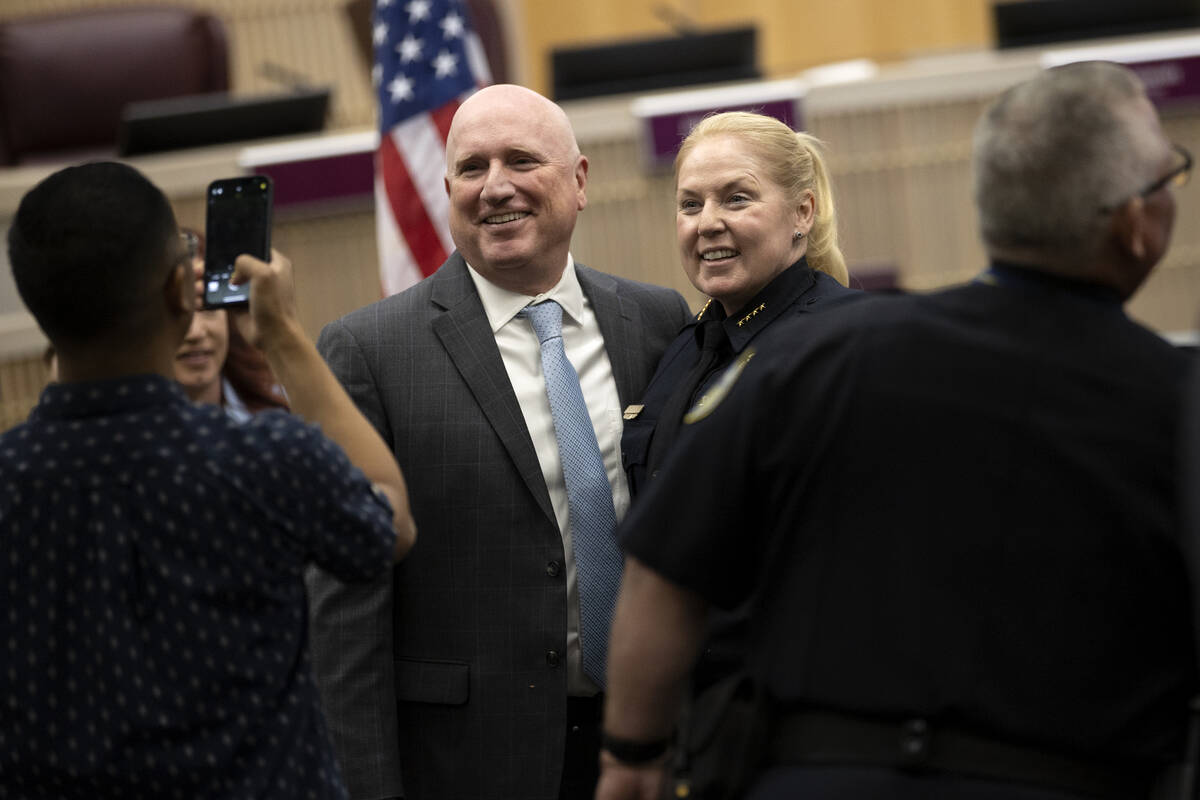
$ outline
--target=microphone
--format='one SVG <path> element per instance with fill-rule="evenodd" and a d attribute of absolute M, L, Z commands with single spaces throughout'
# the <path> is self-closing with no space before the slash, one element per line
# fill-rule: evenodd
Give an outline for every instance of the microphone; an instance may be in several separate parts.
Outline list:
<path fill-rule="evenodd" d="M 699 29 L 691 16 L 677 9 L 662 3 L 654 4 L 653 14 L 661 20 L 676 33 L 682 36 L 691 36 L 698 33 Z"/>
<path fill-rule="evenodd" d="M 286 66 L 270 61 L 260 62 L 257 72 L 260 76 L 298 92 L 305 92 L 314 89 L 307 76 Z"/>

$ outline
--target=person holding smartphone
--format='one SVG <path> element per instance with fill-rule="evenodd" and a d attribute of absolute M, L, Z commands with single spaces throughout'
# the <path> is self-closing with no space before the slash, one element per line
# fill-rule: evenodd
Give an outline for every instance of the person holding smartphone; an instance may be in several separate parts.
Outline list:
<path fill-rule="evenodd" d="M 135 169 L 119 163 L 91 163 L 54 172 L 22 198 L 9 233 L 9 254 L 17 289 L 59 355 L 59 382 L 47 387 L 28 421 L 0 436 L 0 548 L 0 638 L 9 648 L 0 681 L 0 767 L 0 793 L 6 796 L 344 798 L 346 793 L 322 715 L 309 661 L 303 569 L 313 563 L 347 581 L 371 579 L 407 553 L 416 538 L 404 479 L 387 448 L 331 374 L 297 320 L 290 262 L 274 251 L 269 262 L 246 255 L 237 258 L 232 284 L 248 288 L 249 309 L 230 314 L 241 335 L 262 351 L 291 399 L 293 414 L 265 412 L 239 425 L 216 406 L 194 405 L 175 381 L 174 356 L 191 323 L 200 286 L 165 195 Z"/>

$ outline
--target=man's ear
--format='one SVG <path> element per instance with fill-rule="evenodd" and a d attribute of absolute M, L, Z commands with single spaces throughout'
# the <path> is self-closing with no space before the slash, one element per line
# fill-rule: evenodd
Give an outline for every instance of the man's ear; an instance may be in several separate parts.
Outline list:
<path fill-rule="evenodd" d="M 1110 229 L 1112 237 L 1120 251 L 1139 261 L 1146 256 L 1146 222 L 1144 200 L 1140 197 L 1135 197 L 1113 211 L 1111 215 Z"/>
<path fill-rule="evenodd" d="M 586 156 L 580 155 L 576 163 L 574 173 L 574 179 L 576 184 L 577 196 L 577 211 L 583 211 L 587 204 L 586 189 L 589 163 Z"/>

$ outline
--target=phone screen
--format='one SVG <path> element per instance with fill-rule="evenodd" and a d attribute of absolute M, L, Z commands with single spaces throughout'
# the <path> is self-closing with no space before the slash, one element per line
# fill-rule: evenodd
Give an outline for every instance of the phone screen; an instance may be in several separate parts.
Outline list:
<path fill-rule="evenodd" d="M 210 184 L 207 191 L 207 205 L 204 301 L 207 309 L 246 304 L 249 296 L 249 284 L 230 286 L 229 280 L 234 271 L 234 263 L 240 254 L 249 254 L 264 260 L 269 259 L 272 183 L 265 175 L 218 180 Z"/>

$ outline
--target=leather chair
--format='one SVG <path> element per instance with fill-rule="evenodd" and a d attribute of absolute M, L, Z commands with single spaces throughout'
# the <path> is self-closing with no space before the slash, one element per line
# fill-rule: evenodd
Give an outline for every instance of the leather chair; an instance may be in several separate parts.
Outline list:
<path fill-rule="evenodd" d="M 130 102 L 228 90 L 228 52 L 223 23 L 210 14 L 177 7 L 122 7 L 0 21 L 0 165 L 4 165 L 114 154 L 122 109 Z"/>

